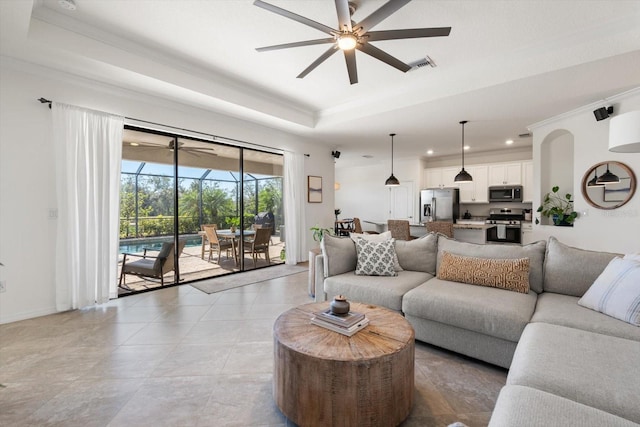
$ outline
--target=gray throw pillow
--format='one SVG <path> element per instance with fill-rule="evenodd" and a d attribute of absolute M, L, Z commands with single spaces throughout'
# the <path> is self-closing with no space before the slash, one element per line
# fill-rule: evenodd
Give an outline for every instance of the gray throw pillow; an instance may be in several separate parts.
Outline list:
<path fill-rule="evenodd" d="M 397 276 L 394 266 L 395 250 L 394 239 L 375 242 L 359 238 L 355 242 L 357 253 L 357 264 L 355 272 L 356 275 L 383 276 Z"/>
<path fill-rule="evenodd" d="M 554 237 L 550 237 L 547 247 L 544 266 L 544 291 L 580 297 L 586 292 L 608 265 L 611 260 L 619 254 L 585 250 L 565 245 L 560 242 Z"/>
<path fill-rule="evenodd" d="M 324 276 L 329 277 L 355 270 L 357 257 L 354 242 L 349 238 L 342 238 L 324 234 L 321 245 L 324 261 Z"/>
<path fill-rule="evenodd" d="M 436 274 L 436 264 L 438 236 L 434 233 L 427 233 L 429 234 L 413 240 L 396 240 L 395 244 L 395 248 L 399 263 L 402 268 L 406 270 L 425 272 L 434 275 Z"/>

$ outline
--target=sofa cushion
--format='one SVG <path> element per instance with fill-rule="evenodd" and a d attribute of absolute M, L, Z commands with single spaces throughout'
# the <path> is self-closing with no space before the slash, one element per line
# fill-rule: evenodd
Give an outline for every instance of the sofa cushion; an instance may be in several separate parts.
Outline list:
<path fill-rule="evenodd" d="M 393 240 L 387 240 L 380 242 L 375 242 L 362 239 L 356 239 L 357 261 L 355 275 L 392 276 L 398 276 L 394 268 L 395 248 Z"/>
<path fill-rule="evenodd" d="M 345 295 L 349 300 L 357 302 L 379 305 L 397 311 L 401 311 L 402 307 L 402 298 L 406 292 L 420 285 L 433 277 L 429 273 L 409 271 L 405 270 L 398 273 L 397 277 L 381 276 L 358 276 L 351 272 L 345 273 L 327 278 L 324 282 L 324 289 L 330 299 L 339 294 Z"/>
<path fill-rule="evenodd" d="M 323 254 L 324 264 L 324 276 L 328 277 L 355 270 L 357 258 L 355 244 L 352 239 L 337 237 L 325 234 L 321 242 L 321 246 Z"/>
<path fill-rule="evenodd" d="M 576 296 L 581 297 L 617 254 L 604 252 L 589 251 L 568 246 L 561 243 L 554 237 L 550 237 L 548 242 L 544 266 L 544 291 Z"/>
<path fill-rule="evenodd" d="M 375 242 L 379 242 L 393 239 L 390 231 L 381 233 L 377 234 L 357 233 L 350 233 L 349 235 L 351 239 L 355 242 L 357 242 L 357 239 L 360 238 L 370 241 Z M 395 271 L 401 271 L 404 269 L 400 265 L 398 259 L 397 254 L 394 254 L 394 267 Z"/>
<path fill-rule="evenodd" d="M 610 427 L 637 427 L 637 424 L 606 412 L 573 401 L 556 395 L 528 387 L 515 385 L 507 385 L 501 390 L 489 423 L 489 427 L 509 427 L 518 426 L 539 427 L 562 426 L 599 427 L 605 426 Z"/>
<path fill-rule="evenodd" d="M 430 233 L 413 240 L 395 240 L 395 246 L 400 266 L 404 269 L 408 270 L 425 272 L 434 275 L 436 274 L 436 263 L 438 236 L 434 233 Z"/>
<path fill-rule="evenodd" d="M 484 287 L 449 281 L 434 278 L 410 291 L 404 296 L 402 308 L 407 315 L 423 318 L 492 336 L 516 342 L 533 314 L 537 297 L 533 292 L 527 294 L 505 291 L 500 289 Z"/>
<path fill-rule="evenodd" d="M 540 241 L 527 245 L 522 246 L 512 245 L 488 245 L 463 242 L 459 242 L 440 235 L 438 241 L 437 270 L 439 267 L 443 251 L 458 255 L 485 258 L 513 259 L 516 258 L 529 258 L 530 262 L 529 279 L 529 283 L 530 289 L 537 293 L 542 292 L 543 286 L 543 267 L 546 243 L 545 241 Z"/>
<path fill-rule="evenodd" d="M 578 302 L 582 306 L 605 314 L 636 326 L 640 326 L 640 263 L 629 259 L 616 258 L 612 259 L 605 269 Z"/>
<path fill-rule="evenodd" d="M 639 423 L 640 419 L 640 405 L 638 405 L 638 393 L 640 389 L 640 370 L 637 365 L 640 360 L 640 342 L 566 327 L 542 323 L 532 323 L 526 327 L 517 348 L 507 379 L 508 385 L 521 385 L 539 389 L 621 417 Z"/>
<path fill-rule="evenodd" d="M 442 256 L 441 262 L 437 276 L 439 279 L 497 288 L 524 293 L 529 293 L 529 258 L 511 259 L 490 259 L 455 255 L 445 251 Z"/>
<path fill-rule="evenodd" d="M 640 341 L 640 328 L 578 305 L 578 297 L 546 292 L 539 295 L 534 315 L 531 320 L 533 322 L 540 322 L 576 328 L 584 330 L 633 340 Z"/>

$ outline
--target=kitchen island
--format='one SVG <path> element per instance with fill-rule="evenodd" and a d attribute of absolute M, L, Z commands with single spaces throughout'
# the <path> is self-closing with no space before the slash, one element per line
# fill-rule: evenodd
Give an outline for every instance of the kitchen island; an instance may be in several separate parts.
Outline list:
<path fill-rule="evenodd" d="M 485 221 L 475 220 L 459 220 L 456 224 L 453 225 L 454 233 L 454 239 L 459 241 L 473 243 L 482 244 L 486 244 L 486 229 L 492 225 L 485 224 Z"/>

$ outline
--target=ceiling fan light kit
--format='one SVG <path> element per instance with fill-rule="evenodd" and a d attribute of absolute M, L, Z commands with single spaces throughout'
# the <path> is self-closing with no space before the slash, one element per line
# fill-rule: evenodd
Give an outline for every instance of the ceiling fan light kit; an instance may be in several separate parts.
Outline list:
<path fill-rule="evenodd" d="M 335 0 L 336 9 L 339 23 L 338 30 L 317 22 L 261 0 L 255 0 L 254 5 L 328 34 L 330 38 L 319 39 L 296 42 L 257 48 L 258 52 L 322 44 L 333 45 L 296 77 L 303 78 L 339 50 L 343 52 L 347 67 L 350 83 L 354 84 L 358 83 L 355 50 L 358 50 L 391 66 L 405 73 L 413 67 L 374 46 L 369 42 L 412 38 L 443 37 L 450 35 L 451 27 L 427 28 L 375 31 L 369 31 L 412 0 L 390 0 L 363 20 L 357 23 L 352 23 L 351 16 L 355 10 L 355 4 L 344 0 Z"/>
<path fill-rule="evenodd" d="M 464 169 L 464 125 L 469 121 L 461 121 L 459 122 L 462 126 L 462 168 L 460 172 L 459 172 L 454 179 L 454 182 L 462 183 L 467 182 L 472 182 L 473 180 L 472 176 Z"/>

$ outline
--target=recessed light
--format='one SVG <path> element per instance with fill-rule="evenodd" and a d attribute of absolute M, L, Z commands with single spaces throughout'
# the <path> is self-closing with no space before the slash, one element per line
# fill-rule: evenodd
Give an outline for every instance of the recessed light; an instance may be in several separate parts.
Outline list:
<path fill-rule="evenodd" d="M 129 145 L 132 146 L 139 146 L 139 143 L 135 142 L 130 142 Z"/>
<path fill-rule="evenodd" d="M 427 150 L 426 154 L 429 155 L 431 155 L 435 152 L 432 150 Z"/>
<path fill-rule="evenodd" d="M 74 0 L 58 0 L 58 2 L 59 6 L 67 10 L 73 11 L 77 8 L 75 3 Z"/>
<path fill-rule="evenodd" d="M 469 150 L 470 148 L 470 146 L 466 145 L 464 146 L 464 150 Z"/>
<path fill-rule="evenodd" d="M 506 145 L 511 145 L 515 142 L 511 139 L 505 141 Z"/>

